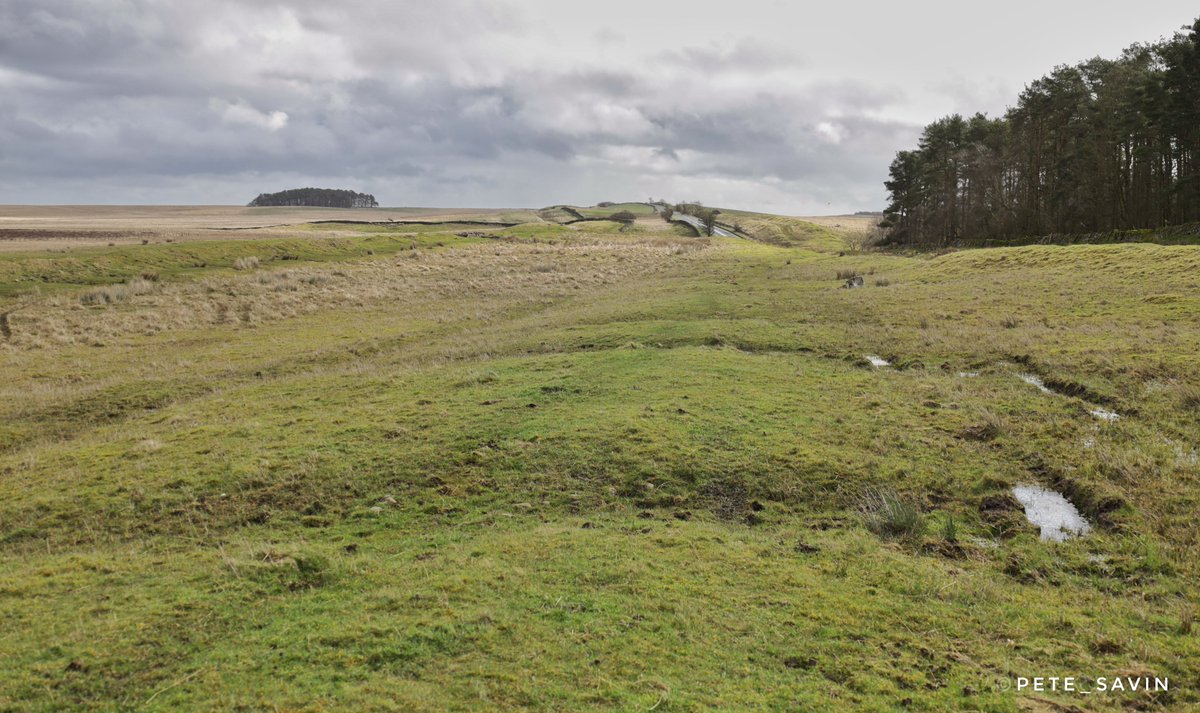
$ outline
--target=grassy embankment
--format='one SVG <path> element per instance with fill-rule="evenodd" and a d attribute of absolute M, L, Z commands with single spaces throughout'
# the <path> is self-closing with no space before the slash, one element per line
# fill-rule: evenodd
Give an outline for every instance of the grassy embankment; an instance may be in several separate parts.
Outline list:
<path fill-rule="evenodd" d="M 679 238 L 668 232 L 532 224 L 465 239 L 446 229 L 400 238 L 372 226 L 304 229 L 362 231 L 361 236 L 95 249 L 86 256 L 0 255 L 8 315 L 0 352 L 0 525 L 1 709 L 205 710 L 524 709 L 928 709 L 1185 708 L 1200 702 L 1196 611 L 1199 384 L 1198 254 L 1194 248 L 1145 245 L 1010 248 L 929 257 L 837 256 L 836 230 L 772 217 L 738 216 L 744 227 L 777 233 L 776 244 Z M 1014 482 L 1043 481 L 1068 492 L 1097 526 L 1092 536 L 1058 545 L 1041 543 L 1016 512 L 994 507 Z M 1004 690 L 1016 675 L 1170 675 L 1172 693 L 1075 697 Z M 880 539 L 856 515 L 864 491 L 882 484 L 918 506 L 928 523 L 923 536 Z M 86 293 L 154 270 L 159 279 L 106 303 L 83 304 Z M 1044 395 L 1015 376 L 1032 371 L 1072 396 Z M 866 289 L 839 290 L 838 271 L 866 274 Z M 1087 413 L 1098 403 L 1124 415 L 1110 424 Z M 863 355 L 883 355 L 897 368 L 872 370 Z"/>
<path fill-rule="evenodd" d="M 598 206 L 583 208 L 577 208 L 578 213 L 586 217 L 606 217 L 619 212 L 629 212 L 641 216 L 649 216 L 654 215 L 654 211 L 652 207 L 645 203 L 614 203 L 614 204 L 602 207 Z"/>

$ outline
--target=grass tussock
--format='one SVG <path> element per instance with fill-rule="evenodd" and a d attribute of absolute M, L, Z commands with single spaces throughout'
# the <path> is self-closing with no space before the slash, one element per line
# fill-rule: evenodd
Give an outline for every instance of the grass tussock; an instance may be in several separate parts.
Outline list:
<path fill-rule="evenodd" d="M 154 292 L 155 286 L 154 282 L 143 277 L 139 276 L 124 283 L 87 291 L 81 294 L 79 299 L 81 304 L 89 306 L 109 305 L 124 302 L 135 296 L 144 295 Z"/>
<path fill-rule="evenodd" d="M 942 540 L 949 543 L 957 543 L 959 536 L 959 527 L 958 522 L 952 513 L 947 513 L 943 518 L 940 527 L 940 535 Z"/>
<path fill-rule="evenodd" d="M 838 268 L 835 273 L 838 280 L 846 280 L 855 277 L 862 277 L 874 275 L 877 271 L 877 267 L 869 266 L 864 268 L 855 267 L 853 268 Z M 891 284 L 883 279 L 884 284 Z"/>
<path fill-rule="evenodd" d="M 1007 421 L 993 411 L 985 408 L 981 410 L 977 422 L 963 429 L 962 436 L 966 439 L 985 442 L 995 440 L 1007 431 Z"/>
<path fill-rule="evenodd" d="M 926 519 L 919 506 L 898 494 L 893 488 L 868 488 L 859 500 L 858 511 L 863 524 L 873 533 L 885 539 L 917 540 L 924 534 L 926 527 Z"/>
<path fill-rule="evenodd" d="M 256 256 L 247 256 L 243 257 L 235 258 L 233 265 L 234 269 L 245 271 L 252 270 L 258 267 L 261 263 L 260 259 Z"/>
<path fill-rule="evenodd" d="M 1180 408 L 1185 412 L 1195 413 L 1200 412 L 1200 385 L 1192 383 L 1185 383 L 1178 386 L 1176 390 Z"/>

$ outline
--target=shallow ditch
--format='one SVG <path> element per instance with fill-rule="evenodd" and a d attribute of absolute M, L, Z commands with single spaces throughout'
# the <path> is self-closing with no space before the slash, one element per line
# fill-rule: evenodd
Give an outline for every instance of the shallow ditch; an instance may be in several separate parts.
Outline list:
<path fill-rule="evenodd" d="M 1017 375 L 1022 381 L 1035 387 L 1043 393 L 1053 395 L 1056 393 L 1046 386 L 1043 380 L 1039 377 L 1035 375 L 1025 373 L 1021 373 Z"/>
<path fill-rule="evenodd" d="M 1033 386 L 1043 393 L 1051 395 L 1079 398 L 1089 403 L 1088 413 L 1097 419 L 1108 422 L 1113 422 L 1121 418 L 1120 414 L 1110 409 L 1099 406 L 1094 402 L 1107 402 L 1108 400 L 1096 396 L 1083 387 L 1076 385 L 1063 385 L 1066 383 L 1056 381 L 1046 382 L 1041 377 L 1027 373 L 1019 373 L 1018 377 L 1024 382 Z"/>

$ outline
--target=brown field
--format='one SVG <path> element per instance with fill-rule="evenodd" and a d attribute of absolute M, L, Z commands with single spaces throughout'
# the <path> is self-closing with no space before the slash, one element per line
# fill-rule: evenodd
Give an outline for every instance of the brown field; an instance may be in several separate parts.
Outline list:
<path fill-rule="evenodd" d="M 801 216 L 800 219 L 821 226 L 839 229 L 849 232 L 865 232 L 880 220 L 880 216 L 862 215 L 833 215 L 829 216 Z"/>
<path fill-rule="evenodd" d="M 145 241 L 152 243 L 248 237 L 259 238 L 290 235 L 294 226 L 315 221 L 345 220 L 350 221 L 418 221 L 491 220 L 504 222 L 539 221 L 532 211 L 447 208 L 410 208 L 350 209 L 292 207 L 251 208 L 239 206 L 62 206 L 0 205 L 0 251 L 59 250 L 85 246 L 130 244 Z"/>

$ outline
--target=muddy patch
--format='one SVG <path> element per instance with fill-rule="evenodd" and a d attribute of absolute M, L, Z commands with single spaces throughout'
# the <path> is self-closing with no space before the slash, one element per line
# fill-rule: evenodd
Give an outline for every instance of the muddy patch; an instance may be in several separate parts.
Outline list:
<path fill-rule="evenodd" d="M 1026 518 L 1034 525 L 1040 528 L 1040 536 L 1042 540 L 1059 542 L 1088 533 L 1092 528 L 1071 502 L 1058 492 L 1036 485 L 1018 485 L 1013 488 L 1013 495 L 1024 507 Z"/>
<path fill-rule="evenodd" d="M 994 537 L 1001 539 L 1009 539 L 1024 531 L 1028 530 L 1029 526 L 1023 515 L 1023 505 L 1009 492 L 984 496 L 980 501 L 978 510 L 982 521 Z"/>
<path fill-rule="evenodd" d="M 1065 396 L 1074 397 L 1094 404 L 1109 405 L 1114 401 L 1109 397 L 1099 393 L 1080 383 L 1049 377 L 1044 380 L 1046 386 L 1054 393 Z"/>

